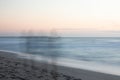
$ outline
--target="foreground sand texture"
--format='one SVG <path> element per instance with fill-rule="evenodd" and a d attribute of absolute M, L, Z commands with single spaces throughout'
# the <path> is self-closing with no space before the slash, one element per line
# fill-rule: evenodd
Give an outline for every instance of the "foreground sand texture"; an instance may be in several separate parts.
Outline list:
<path fill-rule="evenodd" d="M 59 66 L 58 65 L 58 70 L 59 71 L 55 72 L 51 69 L 51 65 L 44 64 L 39 62 L 34 62 L 34 67 L 32 64 L 31 66 L 31 62 L 33 65 L 33 61 L 19 58 L 16 57 L 18 56 L 14 54 L 10 54 L 7 52 L 0 51 L 0 80 L 120 80 L 120 76 L 117 76 L 111 75 L 95 72 L 84 70 L 70 68 Z"/>

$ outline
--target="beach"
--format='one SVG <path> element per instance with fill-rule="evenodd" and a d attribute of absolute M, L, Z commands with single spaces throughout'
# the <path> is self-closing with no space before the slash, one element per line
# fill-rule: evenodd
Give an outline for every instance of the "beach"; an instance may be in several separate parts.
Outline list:
<path fill-rule="evenodd" d="M 107 74 L 91 71 L 86 70 L 78 69 L 67 67 L 60 66 L 56 66 L 57 68 L 56 72 L 55 70 L 54 72 L 53 65 L 48 64 L 41 62 L 31 60 L 20 58 L 19 59 L 19 55 L 12 53 L 8 52 L 0 51 L 0 80 L 120 80 L 120 76 L 113 75 Z"/>

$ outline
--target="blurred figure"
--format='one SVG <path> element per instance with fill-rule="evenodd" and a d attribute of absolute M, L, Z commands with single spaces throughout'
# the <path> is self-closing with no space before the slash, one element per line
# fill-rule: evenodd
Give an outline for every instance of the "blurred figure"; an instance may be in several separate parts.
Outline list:
<path fill-rule="evenodd" d="M 48 46 L 49 50 L 48 48 L 49 55 L 51 58 L 51 62 L 53 69 L 52 70 L 53 78 L 56 80 L 57 80 L 57 76 L 56 78 L 57 74 L 57 57 L 58 57 L 60 52 L 58 48 L 60 47 L 60 43 L 59 45 L 58 43 L 60 39 L 60 38 L 57 33 L 56 30 L 52 30 L 50 34 L 50 37 L 48 37 Z"/>
<path fill-rule="evenodd" d="M 43 35 L 45 34 L 40 34 L 36 36 L 35 36 L 33 32 L 29 31 L 25 34 L 22 35 L 25 37 L 23 37 L 25 41 L 24 44 L 25 49 L 24 53 L 26 54 L 30 54 L 30 57 L 29 57 L 31 61 L 31 63 L 29 63 L 31 66 L 31 70 L 34 68 L 35 64 L 34 59 L 35 61 L 35 57 L 33 56 L 39 55 L 37 56 L 41 56 L 43 57 L 43 61 L 41 61 L 45 63 L 44 68 L 47 70 L 49 70 L 50 66 L 49 68 L 49 63 L 50 61 L 47 60 L 51 60 L 51 64 L 50 62 L 51 66 L 52 64 L 51 73 L 53 76 L 51 76 L 55 79 L 53 80 L 57 80 L 57 59 L 59 55 L 60 51 L 59 50 L 60 44 L 58 44 L 58 43 L 60 39 L 60 38 L 57 33 L 56 30 L 52 30 L 50 34 L 48 35 L 50 36 Z M 24 62 L 25 64 L 28 63 L 27 60 Z"/>

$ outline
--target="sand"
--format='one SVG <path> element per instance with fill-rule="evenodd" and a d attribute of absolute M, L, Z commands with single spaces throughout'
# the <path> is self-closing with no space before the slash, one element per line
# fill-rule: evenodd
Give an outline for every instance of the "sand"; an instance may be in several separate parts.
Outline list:
<path fill-rule="evenodd" d="M 91 71 L 81 69 L 69 68 L 70 67 L 57 66 L 57 69 L 53 69 L 56 67 L 53 65 L 47 64 L 42 62 L 32 61 L 34 60 L 29 60 L 21 58 L 20 57 L 19 59 L 17 54 L 15 54 L 7 52 L 0 51 L 0 80 L 120 80 L 120 76 L 113 75 L 107 74 Z"/>

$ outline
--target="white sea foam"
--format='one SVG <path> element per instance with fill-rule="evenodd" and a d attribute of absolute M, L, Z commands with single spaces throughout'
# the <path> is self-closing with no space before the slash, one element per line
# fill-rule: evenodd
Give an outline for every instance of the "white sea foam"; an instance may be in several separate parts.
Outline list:
<path fill-rule="evenodd" d="M 85 61 L 80 61 L 72 59 L 62 58 L 58 58 L 56 64 L 57 62 L 57 65 L 68 67 L 80 69 L 88 70 L 104 73 L 111 74 L 120 76 L 120 68 L 117 66 L 108 65 L 100 63 L 91 62 Z M 30 54 L 23 53 L 11 51 L 1 50 L 0 51 L 8 52 L 16 54 L 20 55 L 18 56 L 22 58 L 33 59 L 39 61 L 44 61 L 44 60 L 51 64 L 51 60 L 53 59 L 49 58 L 44 57 L 46 56 L 41 56 Z"/>
<path fill-rule="evenodd" d="M 108 65 L 104 64 L 100 63 L 102 64 L 98 63 L 92 62 L 83 61 L 81 61 L 70 59 L 62 58 L 58 58 L 56 64 L 57 62 L 57 65 L 68 67 L 80 69 L 82 69 L 94 71 L 104 73 L 116 75 L 119 75 L 120 77 L 120 68 L 117 66 Z M 41 61 L 45 60 L 49 63 L 51 64 L 52 62 L 51 63 L 51 58 L 48 58 L 40 56 L 34 56 L 34 59 L 38 61 L 39 61 L 43 60 Z M 26 56 L 26 58 L 30 59 L 31 58 L 29 54 L 29 57 L 26 55 L 23 56 L 25 57 Z M 32 54 L 31 56 L 33 56 Z"/>
<path fill-rule="evenodd" d="M 58 65 L 61 65 L 74 68 L 82 69 L 94 71 L 104 73 L 116 75 L 119 75 L 120 77 L 120 68 L 117 66 L 108 65 L 104 64 L 100 63 L 102 64 L 93 62 L 81 61 L 69 59 L 61 59 L 59 60 L 58 61 Z"/>

